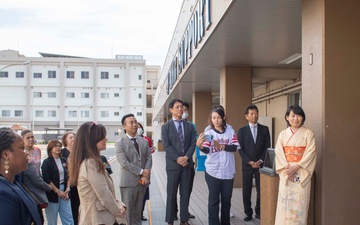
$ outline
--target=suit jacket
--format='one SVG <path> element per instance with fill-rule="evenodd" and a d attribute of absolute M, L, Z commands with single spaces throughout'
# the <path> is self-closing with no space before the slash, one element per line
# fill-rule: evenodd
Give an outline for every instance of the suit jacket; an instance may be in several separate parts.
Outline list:
<path fill-rule="evenodd" d="M 43 162 L 41 167 L 42 171 L 43 178 L 46 183 L 50 184 L 52 182 L 58 189 L 60 186 L 60 181 L 59 172 L 54 158 L 52 157 L 47 157 Z M 67 183 L 68 177 L 66 159 L 62 158 L 60 158 L 64 169 L 64 184 L 65 188 L 67 187 Z M 55 192 L 51 190 L 51 191 L 46 193 L 46 194 L 50 203 L 51 202 L 57 203 L 58 201 L 58 196 Z M 65 190 L 60 190 L 63 191 Z"/>
<path fill-rule="evenodd" d="M 242 165 L 243 169 L 249 169 L 253 168 L 248 164 L 251 161 L 257 162 L 260 159 L 264 161 L 265 155 L 267 150 L 270 146 L 270 135 L 268 127 L 258 123 L 257 128 L 257 132 L 256 145 L 254 142 L 251 130 L 249 124 L 239 129 L 237 137 L 241 148 L 239 152 L 242 158 Z"/>
<path fill-rule="evenodd" d="M 41 225 L 40 214 L 38 213 L 36 203 L 32 199 L 21 186 L 20 184 L 16 183 L 11 183 L 7 180 L 4 177 L 0 176 L 0 216 L 2 225 L 30 225 L 33 220 L 36 225 Z"/>
<path fill-rule="evenodd" d="M 23 172 L 22 184 L 38 199 L 33 201 L 38 202 L 36 201 L 39 200 L 41 204 L 48 203 L 48 200 L 45 192 L 47 192 L 51 191 L 51 186 L 44 181 L 38 172 L 37 169 L 33 163 L 29 163 L 28 168 L 28 169 Z M 34 198 L 32 195 L 31 196 Z"/>
<path fill-rule="evenodd" d="M 137 185 L 140 178 L 140 174 L 142 169 L 151 169 L 152 165 L 152 159 L 151 152 L 149 148 L 147 140 L 142 137 L 135 137 L 139 147 L 139 154 L 137 151 L 132 141 L 127 135 L 125 135 L 115 142 L 116 155 L 117 159 L 120 164 L 120 187 L 134 187 Z"/>
<path fill-rule="evenodd" d="M 106 224 L 114 224 L 116 216 L 119 212 L 119 206 L 124 206 L 124 204 L 116 198 L 114 186 L 113 182 L 109 174 L 105 170 L 103 174 L 98 172 L 98 167 L 96 162 L 92 159 L 85 159 L 81 164 L 79 172 L 78 182 L 77 186 L 81 204 L 79 208 L 80 210 L 79 224 L 89 225 Z M 116 218 L 118 223 L 125 223 L 125 218 Z"/>
<path fill-rule="evenodd" d="M 192 157 L 196 147 L 196 136 L 194 126 L 190 123 L 186 121 L 183 121 L 184 131 L 184 153 L 182 153 L 181 142 L 173 118 L 166 123 L 162 127 L 162 144 L 165 150 L 166 154 L 166 170 L 177 170 L 183 167 L 177 163 L 178 157 L 182 156 L 186 156 L 189 158 L 187 167 L 194 167 L 194 163 Z"/>

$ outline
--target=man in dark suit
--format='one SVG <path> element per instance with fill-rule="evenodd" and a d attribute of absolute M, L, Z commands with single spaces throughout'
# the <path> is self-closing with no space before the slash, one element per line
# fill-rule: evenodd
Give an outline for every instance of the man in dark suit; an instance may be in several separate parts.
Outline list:
<path fill-rule="evenodd" d="M 183 102 L 179 99 L 172 99 L 169 104 L 169 110 L 172 115 L 172 119 L 170 120 L 162 126 L 162 143 L 166 153 L 167 192 L 166 213 L 165 221 L 170 225 L 173 224 L 175 213 L 175 204 L 178 187 L 180 191 L 180 225 L 188 225 L 189 215 L 188 209 L 189 201 L 190 184 L 191 168 L 195 167 L 192 158 L 196 145 L 196 140 L 195 131 L 193 125 L 182 119 L 183 109 Z"/>
<path fill-rule="evenodd" d="M 257 193 L 257 197 L 255 209 L 255 218 L 260 219 L 260 179 L 259 168 L 262 166 L 267 149 L 270 147 L 270 135 L 268 127 L 257 123 L 258 117 L 258 108 L 254 105 L 248 105 L 245 110 L 245 117 L 249 122 L 249 124 L 239 129 L 238 134 L 238 140 L 240 144 L 241 148 L 239 152 L 242 158 L 243 188 L 243 199 L 244 211 L 246 215 L 244 221 L 252 220 L 253 211 L 251 207 L 251 201 L 252 183 L 253 177 L 255 177 L 256 189 Z"/>
<path fill-rule="evenodd" d="M 138 123 L 133 114 L 128 114 L 123 116 L 122 121 L 122 125 L 126 135 L 115 142 L 116 156 L 120 164 L 120 188 L 121 198 L 123 202 L 127 207 L 126 214 L 127 221 L 129 225 L 142 225 L 141 216 L 143 200 L 146 188 L 150 181 L 150 172 L 152 165 L 152 158 L 148 143 L 145 139 L 137 136 Z"/>

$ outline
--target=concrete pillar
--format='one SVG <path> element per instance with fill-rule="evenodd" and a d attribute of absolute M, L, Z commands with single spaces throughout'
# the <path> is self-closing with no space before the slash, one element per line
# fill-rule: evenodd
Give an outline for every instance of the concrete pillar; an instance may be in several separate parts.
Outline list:
<path fill-rule="evenodd" d="M 220 74 L 220 104 L 225 108 L 225 112 L 227 117 L 227 122 L 233 126 L 235 133 L 237 133 L 238 129 L 246 125 L 247 121 L 244 115 L 244 110 L 247 105 L 251 104 L 252 94 L 251 71 L 251 67 L 244 67 L 228 66 L 221 69 Z M 234 187 L 242 187 L 242 161 L 240 156 L 237 152 L 235 155 L 236 165 L 236 173 L 234 183 Z"/>
<path fill-rule="evenodd" d="M 203 133 L 206 126 L 208 126 L 208 120 L 212 107 L 212 97 L 211 92 L 197 92 L 193 94 L 192 101 L 192 120 L 196 125 L 197 130 L 198 134 Z"/>
<path fill-rule="evenodd" d="M 335 225 L 340 224 L 358 224 L 360 220 L 360 214 L 348 209 L 360 209 L 360 182 L 358 182 L 359 170 L 355 169 L 360 157 L 360 151 L 356 145 L 360 137 L 360 117 L 356 115 L 360 110 L 359 100 L 360 96 L 359 88 L 360 84 L 360 56 L 359 52 L 360 46 L 360 15 L 358 11 L 360 7 L 360 2 L 356 0 L 343 1 L 339 0 L 303 0 L 302 15 L 302 102 L 306 117 L 305 125 L 314 132 L 316 140 L 317 159 L 315 189 L 315 224 Z"/>
<path fill-rule="evenodd" d="M 260 174 L 260 188 L 261 186 L 260 193 L 261 199 L 260 203 L 261 217 L 260 224 L 263 225 L 271 225 L 275 223 L 275 219 L 277 203 L 279 184 L 279 177 L 277 176 L 267 176 L 269 175 Z"/>

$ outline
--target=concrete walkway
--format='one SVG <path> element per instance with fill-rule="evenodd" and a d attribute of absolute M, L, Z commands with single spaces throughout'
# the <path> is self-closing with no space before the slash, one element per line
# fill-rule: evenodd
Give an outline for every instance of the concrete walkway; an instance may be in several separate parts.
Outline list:
<path fill-rule="evenodd" d="M 160 152 L 156 151 L 153 155 L 153 164 L 150 189 L 150 201 L 148 201 L 144 213 L 144 215 L 149 219 L 141 224 L 145 225 L 159 225 L 166 224 L 165 219 L 166 185 L 167 181 L 165 167 L 165 152 Z M 208 225 L 208 220 L 207 216 L 208 190 L 204 176 L 204 172 L 199 172 L 197 171 L 195 176 L 194 185 L 190 201 L 189 212 L 195 215 L 196 219 L 191 219 L 190 222 L 193 225 Z M 242 188 L 234 188 L 233 192 L 231 212 L 235 215 L 231 220 L 231 225 L 259 225 L 260 221 L 254 218 L 252 221 L 246 222 L 242 221 L 244 217 L 242 199 Z M 114 181 L 117 195 L 120 196 L 118 184 L 119 182 L 119 164 L 115 159 L 111 161 L 112 170 L 115 172 L 111 175 Z M 254 206 L 256 190 L 253 187 L 252 200 Z M 175 221 L 173 225 L 178 225 L 180 221 Z"/>

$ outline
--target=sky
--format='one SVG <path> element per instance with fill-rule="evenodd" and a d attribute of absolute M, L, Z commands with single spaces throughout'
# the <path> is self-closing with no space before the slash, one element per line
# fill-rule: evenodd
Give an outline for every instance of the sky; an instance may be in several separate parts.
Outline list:
<path fill-rule="evenodd" d="M 63 0 L 0 0 L 0 50 L 14 49 L 27 57 L 40 57 L 39 52 L 95 58 L 109 58 L 114 59 L 116 55 L 143 55 L 147 65 L 163 65 L 175 28 L 183 0 Z"/>

